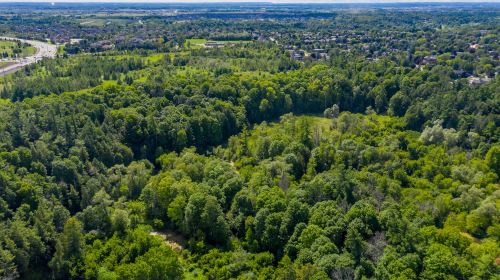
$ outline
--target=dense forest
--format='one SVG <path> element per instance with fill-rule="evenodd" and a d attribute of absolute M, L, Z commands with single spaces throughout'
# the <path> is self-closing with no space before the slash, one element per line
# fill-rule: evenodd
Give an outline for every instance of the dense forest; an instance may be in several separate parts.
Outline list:
<path fill-rule="evenodd" d="M 374 9 L 327 8 L 320 6 L 237 6 L 174 6 L 170 9 L 148 6 L 123 9 L 119 6 L 68 6 L 46 9 L 20 5 L 16 14 L 1 11 L 0 33 L 35 39 L 59 34 L 81 35 L 77 42 L 61 37 L 48 39 L 64 41 L 56 59 L 46 59 L 0 79 L 0 279 L 359 279 L 500 279 L 500 101 L 500 25 L 500 6 L 454 8 L 398 6 Z"/>

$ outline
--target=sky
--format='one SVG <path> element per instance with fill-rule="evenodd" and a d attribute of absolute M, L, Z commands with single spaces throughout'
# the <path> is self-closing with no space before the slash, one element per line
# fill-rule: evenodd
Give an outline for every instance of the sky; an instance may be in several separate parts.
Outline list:
<path fill-rule="evenodd" d="M 281 3 L 408 3 L 431 2 L 438 2 L 449 3 L 458 2 L 462 3 L 467 2 L 495 2 L 500 3 L 500 0 L 427 0 L 207 0 L 203 1 L 199 0 L 0 0 L 0 2 L 43 2 L 48 3 L 55 2 L 53 3 L 63 2 L 67 3 L 90 2 L 96 3 L 97 2 L 109 2 L 132 3 L 194 3 L 223 2 L 258 2 Z"/>
<path fill-rule="evenodd" d="M 242 2 L 256 2 L 279 3 L 423 3 L 435 2 L 446 3 L 452 3 L 456 2 L 459 3 L 472 2 L 470 3 L 491 2 L 500 3 L 500 0 L 429 0 L 0 0 L 0 2 L 14 3 L 17 2 L 29 2 L 52 3 L 64 2 L 67 3 L 82 3 L 86 2 L 99 3 L 99 2 L 106 3 L 114 2 L 123 3 L 201 3 Z"/>

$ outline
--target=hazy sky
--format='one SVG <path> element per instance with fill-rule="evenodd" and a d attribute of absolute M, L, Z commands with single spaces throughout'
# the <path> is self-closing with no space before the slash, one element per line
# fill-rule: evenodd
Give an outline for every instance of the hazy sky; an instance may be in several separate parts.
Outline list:
<path fill-rule="evenodd" d="M 496 2 L 500 3 L 500 0 L 462 0 L 458 1 L 454 0 L 207 0 L 203 1 L 197 0 L 0 0 L 0 2 L 44 2 L 48 3 L 53 2 L 57 3 L 58 2 L 111 2 L 134 3 L 196 3 L 219 2 L 259 2 L 282 3 L 385 3 L 408 2 L 463 2 Z"/>

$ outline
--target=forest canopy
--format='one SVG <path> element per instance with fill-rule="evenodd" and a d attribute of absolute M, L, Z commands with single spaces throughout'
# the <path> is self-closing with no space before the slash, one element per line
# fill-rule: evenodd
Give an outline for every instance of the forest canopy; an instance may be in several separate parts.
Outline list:
<path fill-rule="evenodd" d="M 0 279 L 475 279 L 497 279 L 500 272 L 500 102 L 498 5 L 479 7 L 452 5 L 446 11 L 432 4 L 424 12 L 418 4 L 354 10 L 343 6 L 244 6 L 197 5 L 124 7 L 68 4 L 50 9 L 11 4 L 12 12 L 1 12 L 0 32 L 30 39 L 48 39 L 61 45 L 56 59 L 44 59 L 0 79 Z"/>

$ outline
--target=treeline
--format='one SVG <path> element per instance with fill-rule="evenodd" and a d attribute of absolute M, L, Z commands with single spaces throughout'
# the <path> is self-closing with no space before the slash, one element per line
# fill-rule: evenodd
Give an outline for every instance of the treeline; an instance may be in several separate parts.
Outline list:
<path fill-rule="evenodd" d="M 244 106 L 250 123 L 275 118 L 286 112 L 320 112 L 336 103 L 342 111 L 365 112 L 369 106 L 378 113 L 387 113 L 397 116 L 405 116 L 409 128 L 417 130 L 422 129 L 425 122 L 429 123 L 437 119 L 443 120 L 445 126 L 480 133 L 488 126 L 498 125 L 498 115 L 495 111 L 498 93 L 498 79 L 478 88 L 469 86 L 466 79 L 457 78 L 453 66 L 439 65 L 421 70 L 408 68 L 388 59 L 371 62 L 350 57 L 336 59 L 331 67 L 320 65 L 309 67 L 300 66 L 278 51 L 260 51 L 230 48 L 226 50 L 193 50 L 192 55 L 183 55 L 176 53 L 155 68 L 157 73 L 151 73 L 149 78 L 137 83 L 136 89 L 155 98 L 163 96 L 174 102 L 174 97 L 199 95 L 229 101 L 236 106 Z M 63 66 L 61 61 L 44 61 L 43 68 L 37 67 L 28 68 L 17 77 L 22 82 L 6 84 L 1 95 L 15 100 L 41 95 L 56 94 L 93 87 L 105 80 L 113 80 L 130 85 L 144 73 L 130 74 L 146 67 L 144 60 L 133 58 L 119 59 L 97 56 L 72 58 L 76 64 Z M 186 80 L 184 67 L 189 67 L 187 76 L 198 81 L 195 85 Z M 270 71 L 275 74 L 263 73 L 259 75 L 243 71 Z M 265 60 L 273 62 L 274 67 L 267 67 Z M 250 61 L 263 61 L 259 64 L 250 64 Z M 42 68 L 49 75 L 40 75 Z"/>
<path fill-rule="evenodd" d="M 463 80 L 452 80 L 452 70 L 437 66 L 428 71 L 408 70 L 387 61 L 367 64 L 358 63 L 359 73 L 321 65 L 275 74 L 244 73 L 233 71 L 217 73 L 205 71 L 203 66 L 185 71 L 182 67 L 172 67 L 170 63 L 154 66 L 158 69 L 145 80 L 137 80 L 141 72 L 128 72 L 128 69 L 139 69 L 145 65 L 141 60 L 119 60 L 100 57 L 88 58 L 79 58 L 80 63 L 68 69 L 60 69 L 48 61 L 46 68 L 53 75 L 44 77 L 35 73 L 31 75 L 20 75 L 23 82 L 16 82 L 11 89 L 4 89 L 4 95 L 13 91 L 12 100 L 49 93 L 59 93 L 88 86 L 82 80 L 94 85 L 104 76 L 124 75 L 117 78 L 118 84 L 101 87 L 79 94 L 68 94 L 61 97 L 37 97 L 23 103 L 9 103 L 3 113 L 8 135 L 4 142 L 6 147 L 14 148 L 27 145 L 47 134 L 52 141 L 60 135 L 64 138 L 64 148 L 68 149 L 76 144 L 78 139 L 88 139 L 89 159 L 96 158 L 108 165 L 144 158 L 154 161 L 155 157 L 166 151 L 177 150 L 192 146 L 202 150 L 221 144 L 230 136 L 240 131 L 245 126 L 267 120 L 273 120 L 286 113 L 321 113 L 336 103 L 341 111 L 362 112 L 372 112 L 404 117 L 406 128 L 420 130 L 440 119 L 444 128 L 454 128 L 460 132 L 458 143 L 469 148 L 487 141 L 498 142 L 498 79 L 479 87 L 471 87 Z M 125 154 L 116 158 L 108 144 L 115 141 L 122 145 L 111 145 L 114 149 L 123 150 Z M 69 82 L 45 84 L 49 80 Z M 462 141 L 468 137 L 476 137 L 476 141 Z M 43 80 L 36 88 L 32 83 Z M 106 150 L 97 150 L 100 145 Z M 117 147 L 126 146 L 125 150 Z"/>
<path fill-rule="evenodd" d="M 347 63 L 343 66 L 329 67 L 321 64 L 292 71 L 281 72 L 274 74 L 242 74 L 232 65 L 227 65 L 228 73 L 213 76 L 205 71 L 203 63 L 197 64 L 202 70 L 193 72 L 189 77 L 196 80 L 199 87 L 186 84 L 184 73 L 178 75 L 173 71 L 156 76 L 146 83 L 146 87 L 158 89 L 161 84 L 169 84 L 160 94 L 170 95 L 187 94 L 199 94 L 229 101 L 234 104 L 244 106 L 248 121 L 252 123 L 275 118 L 286 112 L 303 113 L 319 113 L 337 103 L 342 111 L 364 112 L 369 109 L 378 113 L 405 117 L 408 128 L 418 130 L 438 119 L 442 120 L 445 127 L 474 132 L 494 138 L 499 119 L 496 110 L 499 95 L 497 78 L 488 84 L 479 87 L 469 86 L 466 79 L 455 79 L 452 67 L 438 66 L 422 70 L 412 70 L 387 60 L 376 62 L 354 61 L 348 62 L 344 59 L 337 64 Z M 192 65 L 193 58 L 188 58 L 186 65 Z M 230 55 L 225 61 L 231 61 Z M 153 91 L 156 96 L 159 91 Z"/>

